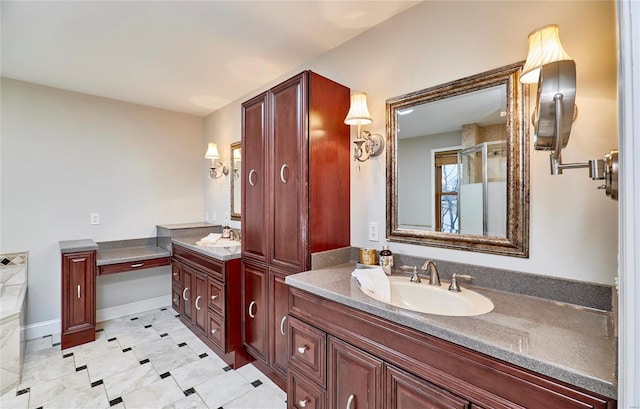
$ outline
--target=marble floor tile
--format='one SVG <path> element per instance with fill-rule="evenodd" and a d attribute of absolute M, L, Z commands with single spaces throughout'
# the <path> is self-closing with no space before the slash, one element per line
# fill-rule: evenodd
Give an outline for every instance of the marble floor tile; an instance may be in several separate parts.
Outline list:
<path fill-rule="evenodd" d="M 163 409 L 208 409 L 207 405 L 204 402 L 197 393 L 194 393 L 174 403 L 164 407 Z"/>
<path fill-rule="evenodd" d="M 113 400 L 135 390 L 159 381 L 161 378 L 151 363 L 147 363 L 133 368 L 104 378 L 103 381 L 109 399 Z"/>
<path fill-rule="evenodd" d="M 121 350 L 115 353 L 106 354 L 102 356 L 92 359 L 86 364 L 91 382 L 102 380 L 105 378 L 140 366 L 139 360 L 136 357 L 131 351 L 123 352 Z"/>
<path fill-rule="evenodd" d="M 170 371 L 200 359 L 198 355 L 187 345 L 172 350 L 171 354 L 158 354 L 149 356 L 148 358 L 153 365 L 160 374 Z"/>
<path fill-rule="evenodd" d="M 161 321 L 172 321 L 176 320 L 175 316 L 177 313 L 172 310 L 167 308 L 162 310 L 154 310 L 130 316 L 129 318 L 138 318 L 141 324 L 146 325 L 152 325 Z"/>
<path fill-rule="evenodd" d="M 164 320 L 156 321 L 151 324 L 154 329 L 159 333 L 166 333 L 172 331 L 178 330 L 187 329 L 183 323 L 181 323 L 179 319 L 176 318 L 172 320 Z"/>
<path fill-rule="evenodd" d="M 37 408 L 45 405 L 48 407 L 56 402 L 67 399 L 68 400 L 74 399 L 76 395 L 81 394 L 90 390 L 90 382 L 86 371 L 79 371 L 51 380 L 33 386 L 30 390 L 29 408 Z M 104 400 L 106 401 L 106 393 L 104 393 Z M 104 392 L 104 388 L 101 389 Z"/>
<path fill-rule="evenodd" d="M 27 340 L 26 345 L 25 352 L 31 352 L 49 348 L 52 347 L 52 336 L 46 336 L 48 337 L 36 338 Z"/>
<path fill-rule="evenodd" d="M 254 407 L 258 403 L 262 409 L 287 409 L 287 403 L 270 388 L 265 387 L 261 385 L 244 394 L 238 398 L 224 405 L 224 409 L 245 409 Z"/>
<path fill-rule="evenodd" d="M 140 326 L 131 328 L 128 332 L 119 334 L 117 337 L 117 340 L 122 349 L 135 346 L 146 342 L 158 339 L 159 335 L 152 327 L 146 328 L 140 324 Z"/>
<path fill-rule="evenodd" d="M 18 395 L 16 395 L 17 389 L 13 387 L 12 389 L 0 397 L 0 407 L 8 409 L 29 408 L 29 392 Z"/>
<path fill-rule="evenodd" d="M 244 379 L 250 383 L 256 380 L 262 380 L 262 378 L 267 377 L 263 373 L 256 368 L 253 364 L 249 363 L 235 370 L 235 372 L 242 376 Z"/>
<path fill-rule="evenodd" d="M 162 408 L 180 400 L 186 396 L 175 382 L 170 376 L 126 394 L 122 398 L 124 404 L 127 409 L 153 409 Z"/>
<path fill-rule="evenodd" d="M 72 352 L 68 350 L 63 350 L 63 356 L 73 352 L 73 358 L 77 367 L 86 365 L 90 362 L 101 358 L 105 356 L 117 355 L 122 353 L 122 349 L 117 341 L 108 342 L 105 340 L 98 340 L 91 343 L 85 344 L 84 348 L 78 349 Z"/>
<path fill-rule="evenodd" d="M 46 381 L 58 378 L 62 376 L 76 372 L 76 366 L 73 359 L 66 358 L 68 359 L 57 358 L 46 362 L 40 361 L 41 364 L 37 366 L 23 367 L 21 382 L 18 388 L 20 390 L 42 383 Z"/>
<path fill-rule="evenodd" d="M 218 408 L 252 390 L 254 387 L 235 371 L 229 371 L 197 386 L 194 388 L 209 408 Z"/>
<path fill-rule="evenodd" d="M 134 346 L 132 350 L 138 359 L 139 360 L 147 359 L 151 356 L 154 356 L 164 354 L 168 354 L 177 348 L 177 344 L 173 340 L 168 337 L 164 337 L 162 338 L 158 337 L 157 339 Z"/>
<path fill-rule="evenodd" d="M 58 361 L 64 360 L 63 355 L 59 347 L 49 347 L 49 348 L 28 352 L 25 353 L 23 364 L 23 370 L 30 368 L 49 364 Z"/>
<path fill-rule="evenodd" d="M 183 391 L 205 382 L 214 377 L 224 374 L 225 372 L 214 359 L 209 356 L 179 367 L 170 371 L 171 375 Z"/>

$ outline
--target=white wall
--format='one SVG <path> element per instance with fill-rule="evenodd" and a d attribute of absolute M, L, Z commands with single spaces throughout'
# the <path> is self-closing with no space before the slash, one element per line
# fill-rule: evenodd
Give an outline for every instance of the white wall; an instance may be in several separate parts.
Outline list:
<path fill-rule="evenodd" d="M 0 248 L 2 252 L 29 251 L 28 325 L 60 319 L 60 258 L 57 241 L 87 238 L 102 241 L 150 237 L 155 236 L 155 224 L 187 222 L 202 220 L 203 208 L 202 172 L 194 163 L 202 160 L 203 119 L 198 117 L 1 78 L 1 181 Z M 100 291 L 100 305 L 107 306 L 162 294 L 170 295 L 169 267 L 138 275 L 137 285 L 112 291 Z M 100 212 L 101 225 L 90 225 L 89 218 L 91 212 Z"/>
<path fill-rule="evenodd" d="M 617 147 L 617 122 L 615 10 L 613 1 L 529 2 L 456 1 L 452 2 L 427 1 L 407 10 L 280 79 L 284 79 L 303 69 L 311 69 L 358 91 L 367 92 L 374 123 L 365 129 L 385 134 L 385 99 L 482 72 L 525 59 L 527 52 L 527 34 L 536 28 L 551 23 L 559 24 L 561 40 L 577 65 L 577 102 L 579 113 L 568 148 L 562 153 L 565 162 L 575 162 L 602 157 L 609 149 Z M 419 246 L 390 243 L 391 251 L 432 258 L 449 260 L 598 283 L 612 284 L 617 269 L 617 204 L 595 188 L 599 184 L 589 179 L 586 170 L 567 171 L 562 177 L 549 175 L 548 154 L 531 149 L 530 259 L 524 259 Z M 367 240 L 367 224 L 373 220 L 385 226 L 386 158 L 382 155 L 364 164 L 359 174 L 352 167 L 351 184 L 351 245 L 359 247 L 381 247 L 383 243 L 372 243 Z M 206 139 L 229 138 L 229 142 L 240 138 L 240 104 L 274 82 L 234 102 L 206 119 Z M 205 193 L 206 208 L 229 209 L 227 186 L 212 186 Z"/>

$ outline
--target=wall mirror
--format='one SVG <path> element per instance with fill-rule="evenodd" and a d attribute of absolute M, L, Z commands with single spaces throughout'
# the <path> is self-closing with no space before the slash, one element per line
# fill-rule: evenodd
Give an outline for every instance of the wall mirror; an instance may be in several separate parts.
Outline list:
<path fill-rule="evenodd" d="M 240 176 L 242 171 L 241 166 L 242 161 L 241 156 L 241 142 L 236 142 L 231 145 L 231 161 L 230 184 L 230 197 L 231 219 L 234 220 L 241 220 L 241 181 Z"/>
<path fill-rule="evenodd" d="M 517 63 L 469 77 L 390 99 L 386 101 L 388 146 L 387 159 L 387 238 L 391 241 L 521 257 L 528 257 L 529 210 L 529 125 L 525 115 L 528 111 L 528 85 L 519 84 L 519 76 L 523 63 Z"/>

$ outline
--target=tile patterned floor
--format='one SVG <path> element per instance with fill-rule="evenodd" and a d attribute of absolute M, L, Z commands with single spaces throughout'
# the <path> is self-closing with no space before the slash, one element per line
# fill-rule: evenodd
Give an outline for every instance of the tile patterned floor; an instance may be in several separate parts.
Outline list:
<path fill-rule="evenodd" d="M 59 335 L 27 341 L 21 385 L 0 397 L 0 408 L 5 409 L 70 409 L 74 408 L 91 409 L 147 409 L 200 409 L 282 409 L 286 408 L 286 394 L 251 364 L 234 371 L 180 322 L 175 311 L 168 307 L 131 316 L 98 323 L 96 341 L 61 351 Z"/>

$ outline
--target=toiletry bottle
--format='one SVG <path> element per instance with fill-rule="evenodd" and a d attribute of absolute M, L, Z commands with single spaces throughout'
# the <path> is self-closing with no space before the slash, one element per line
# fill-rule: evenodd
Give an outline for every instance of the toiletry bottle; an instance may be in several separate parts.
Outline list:
<path fill-rule="evenodd" d="M 222 238 L 230 238 L 231 234 L 231 229 L 227 221 L 225 221 L 225 225 L 222 230 Z"/>
<path fill-rule="evenodd" d="M 391 275 L 393 271 L 393 253 L 389 250 L 388 245 L 384 245 L 382 250 L 379 255 L 379 263 L 386 275 Z"/>

